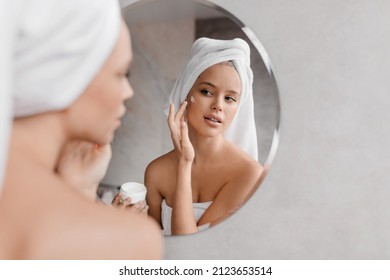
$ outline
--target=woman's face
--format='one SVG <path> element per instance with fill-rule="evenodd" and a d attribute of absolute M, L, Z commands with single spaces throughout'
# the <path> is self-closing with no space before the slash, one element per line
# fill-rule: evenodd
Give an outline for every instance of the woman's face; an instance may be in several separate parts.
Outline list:
<path fill-rule="evenodd" d="M 187 119 L 190 127 L 194 129 L 203 136 L 214 136 L 225 132 L 231 124 L 237 110 L 241 93 L 241 82 L 238 74 L 234 67 L 226 63 L 221 63 L 212 66 L 207 69 L 198 77 L 188 95 L 187 98 L 188 103 L 187 108 Z"/>
<path fill-rule="evenodd" d="M 120 34 L 118 40 L 111 54 L 94 79 L 80 97 L 68 110 L 67 114 L 70 120 L 69 126 L 74 138 L 86 140 L 101 145 L 111 142 L 113 138 L 114 132 L 121 124 L 120 119 L 124 115 L 125 111 L 124 101 L 133 95 L 133 91 L 129 83 L 127 76 L 132 58 L 132 54 L 130 36 L 126 25 L 122 20 Z"/>

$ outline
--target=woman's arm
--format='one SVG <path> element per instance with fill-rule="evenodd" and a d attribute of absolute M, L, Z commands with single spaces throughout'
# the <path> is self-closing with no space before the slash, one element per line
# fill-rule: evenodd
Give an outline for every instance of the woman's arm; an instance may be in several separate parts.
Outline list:
<path fill-rule="evenodd" d="M 161 205 L 163 197 L 158 187 L 158 183 L 160 178 L 159 174 L 161 170 L 160 170 L 158 162 L 154 162 L 150 163 L 146 169 L 145 173 L 144 182 L 147 189 L 146 202 L 149 207 L 148 215 L 152 217 L 160 226 L 162 229 L 161 214 Z"/>
<path fill-rule="evenodd" d="M 171 231 L 173 235 L 182 234 L 187 234 L 197 232 L 197 226 L 193 212 L 192 203 L 191 175 L 192 165 L 195 155 L 194 150 L 189 138 L 188 131 L 188 127 L 184 119 L 184 113 L 187 103 L 185 100 L 175 116 L 174 113 L 174 105 L 171 103 L 168 119 L 168 124 L 170 129 L 173 142 L 178 159 L 176 186 L 173 197 L 172 206 L 172 210 Z"/>
<path fill-rule="evenodd" d="M 198 231 L 193 211 L 192 204 L 191 174 L 192 162 L 188 162 L 180 161 L 178 165 L 177 182 L 172 204 L 172 214 L 171 229 L 172 235 L 184 234 L 188 234 L 193 233 Z"/>

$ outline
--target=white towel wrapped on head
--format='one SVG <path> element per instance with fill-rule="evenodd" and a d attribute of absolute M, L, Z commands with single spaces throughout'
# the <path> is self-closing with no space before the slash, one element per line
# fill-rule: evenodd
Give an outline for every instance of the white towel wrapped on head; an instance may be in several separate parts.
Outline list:
<path fill-rule="evenodd" d="M 93 79 L 111 53 L 119 36 L 120 24 L 120 14 L 119 3 L 115 0 L 32 0 L 26 2 L 22 12 L 16 44 L 14 67 L 15 83 L 13 88 L 14 104 L 14 117 L 23 117 L 47 111 L 60 110 L 69 106 L 85 89 Z"/>
<path fill-rule="evenodd" d="M 167 115 L 169 111 L 169 102 L 172 102 L 177 110 L 185 99 L 200 74 L 208 68 L 216 64 L 227 61 L 232 61 L 240 77 L 242 88 L 238 109 L 231 125 L 225 133 L 225 138 L 238 146 L 246 152 L 256 160 L 258 159 L 257 137 L 254 116 L 253 91 L 253 74 L 250 65 L 250 49 L 247 43 L 243 40 L 238 38 L 231 40 L 221 40 L 206 38 L 200 38 L 193 43 L 189 60 L 179 76 L 174 86 L 164 110 Z"/>
<path fill-rule="evenodd" d="M 0 37 L 5 39 L 1 42 L 0 53 L 2 64 L 0 69 L 1 77 L 1 85 L 0 140 L 0 195 L 7 150 L 10 124 L 12 117 L 24 117 L 48 111 L 61 110 L 67 107 L 81 95 L 99 71 L 111 53 L 119 37 L 120 25 L 120 12 L 118 0 L 13 0 L 0 2 Z"/>

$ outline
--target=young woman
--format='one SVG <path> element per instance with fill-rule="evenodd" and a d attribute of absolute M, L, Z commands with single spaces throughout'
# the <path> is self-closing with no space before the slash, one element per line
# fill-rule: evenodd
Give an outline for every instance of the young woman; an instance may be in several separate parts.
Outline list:
<path fill-rule="evenodd" d="M 162 241 L 158 227 L 154 221 L 144 216 L 97 204 L 93 198 L 96 189 L 79 190 L 81 185 L 95 186 L 107 166 L 110 155 L 110 145 L 114 131 L 120 124 L 120 118 L 126 112 L 122 102 L 133 94 L 126 75 L 132 58 L 130 37 L 126 25 L 120 19 L 120 11 L 116 1 L 99 0 L 79 1 L 51 1 L 32 1 L 24 10 L 15 52 L 14 119 L 10 142 L 8 161 L 0 207 L 0 259 L 137 259 L 160 258 L 162 254 Z M 63 168 L 67 164 L 59 164 L 63 148 L 72 140 L 86 141 L 82 158 L 79 170 L 84 169 L 92 174 L 67 174 Z"/>
<path fill-rule="evenodd" d="M 241 39 L 226 41 L 201 38 L 194 43 L 189 61 L 177 81 L 171 94 L 168 122 L 174 147 L 172 151 L 152 161 L 147 168 L 145 175 L 145 184 L 148 190 L 147 199 L 150 214 L 162 227 L 165 234 L 189 234 L 219 222 L 238 209 L 249 197 L 259 184 L 263 169 L 257 161 L 257 144 L 253 113 L 252 82 L 253 78 L 249 63 L 249 46 Z M 181 106 L 175 115 L 175 104 Z"/>

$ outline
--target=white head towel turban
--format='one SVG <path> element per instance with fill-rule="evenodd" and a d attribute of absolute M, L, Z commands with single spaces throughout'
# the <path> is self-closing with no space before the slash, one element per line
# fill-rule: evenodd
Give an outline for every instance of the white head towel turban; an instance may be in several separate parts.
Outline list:
<path fill-rule="evenodd" d="M 1 191 L 8 138 L 8 129 L 11 116 L 22 117 L 53 110 L 61 110 L 67 107 L 81 95 L 96 75 L 113 50 L 119 35 L 120 27 L 120 12 L 118 0 L 26 0 L 8 2 L 16 5 L 5 5 L 1 2 L 1 20 L 0 37 L 5 39 L 0 49 L 7 59 L 0 68 L 1 89 L 7 91 L 0 93 L 1 97 L 0 162 L 0 191 Z M 6 57 L 5 50 L 13 50 L 8 52 Z M 11 72 L 13 75 L 4 75 Z"/>
<path fill-rule="evenodd" d="M 238 109 L 229 129 L 225 133 L 225 138 L 238 146 L 256 160 L 258 159 L 257 137 L 254 116 L 253 93 L 253 74 L 250 65 L 250 49 L 247 43 L 243 40 L 238 38 L 231 40 L 220 40 L 205 38 L 200 38 L 193 43 L 189 60 L 177 79 L 165 108 L 165 113 L 168 114 L 169 108 L 169 102 L 173 103 L 176 109 L 178 109 L 187 96 L 196 80 L 203 71 L 216 64 L 226 61 L 232 61 L 240 77 L 242 88 Z"/>
<path fill-rule="evenodd" d="M 95 76 L 112 51 L 119 36 L 120 24 L 120 12 L 118 0 L 32 0 L 24 2 L 26 6 L 21 15 L 21 21 L 18 41 L 16 42 L 15 63 L 14 112 L 15 117 L 21 117 L 47 111 L 60 110 L 69 106 L 84 90 Z"/>
<path fill-rule="evenodd" d="M 0 0 L 0 196 L 2 185 L 6 162 L 8 142 L 12 119 L 11 104 L 11 89 L 12 80 L 11 65 L 14 41 L 15 36 L 13 33 L 15 22 L 15 13 L 17 10 L 17 3 L 13 1 Z"/>

